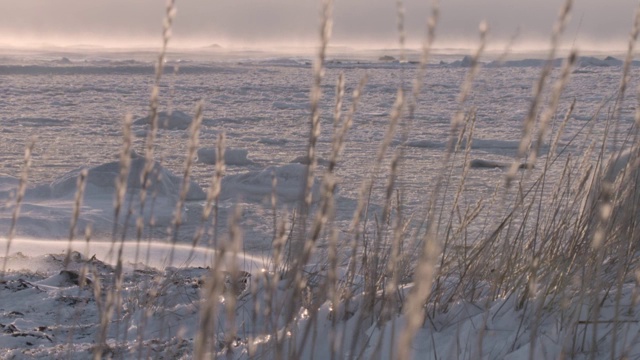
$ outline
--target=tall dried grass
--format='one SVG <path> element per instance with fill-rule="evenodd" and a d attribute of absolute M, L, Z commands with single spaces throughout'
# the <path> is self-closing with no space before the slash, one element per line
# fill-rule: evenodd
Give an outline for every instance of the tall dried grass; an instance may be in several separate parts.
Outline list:
<path fill-rule="evenodd" d="M 521 323 L 511 349 L 525 336 L 531 344 L 529 359 L 542 356 L 536 352 L 540 325 L 552 317 L 559 320 L 560 357 L 601 355 L 601 309 L 610 298 L 614 305 L 608 357 L 622 359 L 637 337 L 624 323 L 638 303 L 637 244 L 640 214 L 638 136 L 640 108 L 636 111 L 636 128 L 624 139 L 630 151 L 622 173 L 614 173 L 605 150 L 609 135 L 585 146 L 582 156 L 560 156 L 566 148 L 559 141 L 576 103 L 572 102 L 555 128 L 562 95 L 577 60 L 575 51 L 566 58 L 555 81 L 551 82 L 555 57 L 573 2 L 565 1 L 552 32 L 549 55 L 535 86 L 528 113 L 523 122 L 522 140 L 503 187 L 497 187 L 493 198 L 463 206 L 477 111 L 466 107 L 486 43 L 487 25 L 480 25 L 480 44 L 459 92 L 457 109 L 452 113 L 448 144 L 433 191 L 425 200 L 424 214 L 404 214 L 403 191 L 396 178 L 401 175 L 404 152 L 425 77 L 439 17 L 437 5 L 427 20 L 424 47 L 410 94 L 399 87 L 385 135 L 361 184 L 357 206 L 345 237 L 335 223 L 336 172 L 367 78 L 357 84 L 350 99 L 346 99 L 344 75 L 337 80 L 329 163 L 323 174 L 318 173 L 316 149 L 320 131 L 320 102 L 326 54 L 331 32 L 332 0 L 322 2 L 319 51 L 313 66 L 307 172 L 298 208 L 292 217 L 278 215 L 275 187 L 271 198 L 273 222 L 271 267 L 248 278 L 233 258 L 241 251 L 242 231 L 239 207 L 226 226 L 219 223 L 218 204 L 224 172 L 225 135 L 219 135 L 216 164 L 199 225 L 191 242 L 194 250 L 206 237 L 213 257 L 198 300 L 199 321 L 193 345 L 193 358 L 235 357 L 244 343 L 248 358 L 312 358 L 318 347 L 328 347 L 332 359 L 363 358 L 369 348 L 381 358 L 410 359 L 412 346 L 421 327 L 436 332 L 433 319 L 460 303 L 472 303 L 484 312 L 474 347 L 479 358 L 485 356 L 486 325 L 492 320 L 491 306 L 500 301 L 521 313 Z M 98 360 L 107 354 L 109 327 L 123 328 L 124 343 L 131 320 L 122 314 L 123 297 L 122 243 L 129 219 L 127 214 L 117 254 L 114 276 L 106 286 L 95 275 L 92 284 L 100 314 L 100 331 L 92 356 Z M 167 8 L 163 38 L 150 105 L 151 124 L 145 146 L 146 165 L 142 175 L 139 214 L 143 212 L 154 162 L 154 144 L 158 123 L 158 86 L 176 7 L 172 1 Z M 192 122 L 181 188 L 169 240 L 176 245 L 202 118 L 201 103 Z M 132 144 L 130 116 L 124 123 L 124 137 L 114 210 L 113 244 L 117 242 L 118 222 L 124 205 Z M 640 11 L 635 19 L 617 98 L 607 121 L 616 147 L 621 107 L 629 81 L 631 61 L 639 30 Z M 24 170 L 17 193 L 13 220 L 5 253 L 9 253 L 30 164 L 31 145 L 26 149 Z M 139 304 L 155 304 L 168 280 L 159 278 L 151 286 L 136 294 Z M 381 212 L 372 215 L 368 209 L 379 173 L 386 174 Z M 148 357 L 143 341 L 149 311 L 138 326 L 138 358 Z M 81 174 L 69 239 L 74 239 L 84 179 Z M 480 233 L 469 231 L 473 223 L 490 213 L 498 217 Z M 251 305 L 248 329 L 239 329 L 235 322 L 240 308 Z M 399 44 L 404 49 L 404 6 L 397 1 Z M 328 319 L 328 344 L 318 344 L 320 326 Z M 371 328 L 388 329 L 389 337 L 370 338 L 366 331 Z M 316 178 L 322 179 L 319 200 L 314 204 L 311 189 Z M 563 160 L 561 177 L 551 182 L 549 171 Z M 622 303 L 628 284 L 635 284 L 632 304 Z M 321 242 L 328 244 L 322 262 L 313 256 Z M 402 122 L 406 122 L 398 148 L 391 146 Z M 551 138 L 550 152 L 541 157 L 540 145 Z M 142 239 L 143 223 L 136 223 L 138 246 Z M 520 159 L 528 158 L 525 172 L 519 172 Z M 96 274 L 97 270 L 89 267 L 85 272 Z M 351 100 L 347 112 L 342 108 Z"/>

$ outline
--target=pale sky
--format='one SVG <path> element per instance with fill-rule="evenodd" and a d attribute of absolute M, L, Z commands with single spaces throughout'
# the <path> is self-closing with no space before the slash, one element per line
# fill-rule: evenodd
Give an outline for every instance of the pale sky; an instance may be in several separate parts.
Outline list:
<path fill-rule="evenodd" d="M 160 40 L 165 1 L 161 0 L 0 0 L 0 44 L 19 45 L 44 43 L 58 45 L 93 44 L 110 46 L 157 45 Z M 312 46 L 317 43 L 320 1 L 304 0 L 177 0 L 177 13 L 171 46 L 200 46 L 215 43 L 228 47 L 249 47 L 278 44 L 286 46 Z M 477 26 L 483 19 L 489 23 L 491 44 L 499 45 L 519 32 L 517 44 L 547 45 L 551 29 L 563 0 L 441 0 L 441 16 L 437 34 L 440 47 L 473 46 L 477 41 Z M 564 38 L 566 43 L 594 49 L 625 48 L 638 0 L 576 0 L 572 14 L 571 23 Z M 397 42 L 395 0 L 335 0 L 332 44 L 371 48 L 394 46 Z M 406 24 L 409 46 L 419 44 L 423 36 L 426 18 L 430 11 L 431 2 L 427 0 L 405 0 Z"/>

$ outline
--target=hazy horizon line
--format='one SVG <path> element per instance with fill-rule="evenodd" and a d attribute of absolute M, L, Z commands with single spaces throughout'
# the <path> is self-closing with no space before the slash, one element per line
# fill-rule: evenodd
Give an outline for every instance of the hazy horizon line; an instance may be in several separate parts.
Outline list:
<path fill-rule="evenodd" d="M 0 48 L 4 49 L 29 51 L 66 50 L 139 51 L 158 51 L 161 46 L 160 38 L 156 40 L 148 39 L 144 40 L 122 41 L 116 39 L 87 41 L 53 40 L 44 39 L 40 41 L 14 41 L 0 38 Z M 296 52 L 312 54 L 316 52 L 318 44 L 313 41 L 262 41 L 258 42 L 240 41 L 228 41 L 186 40 L 177 39 L 169 42 L 168 51 L 227 51 L 231 52 L 254 51 L 284 53 Z M 485 53 L 512 53 L 516 54 L 527 53 L 547 52 L 550 48 L 549 42 L 538 39 L 517 41 L 512 43 L 500 40 L 488 41 Z M 575 48 L 581 53 L 625 53 L 628 49 L 628 41 L 613 42 L 583 41 L 566 41 L 558 47 L 558 51 L 565 52 Z M 329 44 L 328 52 L 337 51 L 352 51 L 356 52 L 371 51 L 400 51 L 400 46 L 397 42 L 385 41 L 380 42 L 364 41 L 337 41 Z M 452 51 L 468 52 L 477 49 L 479 41 L 469 39 L 437 40 L 432 47 L 433 52 Z M 403 49 L 408 52 L 420 52 L 423 45 L 419 42 L 408 42 Z"/>

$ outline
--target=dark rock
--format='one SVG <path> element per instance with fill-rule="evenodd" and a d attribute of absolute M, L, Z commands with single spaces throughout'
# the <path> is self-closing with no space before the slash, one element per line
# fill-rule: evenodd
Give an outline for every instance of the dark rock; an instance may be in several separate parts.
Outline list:
<path fill-rule="evenodd" d="M 387 62 L 393 62 L 398 60 L 392 56 L 386 55 L 382 56 L 377 60 Z"/>

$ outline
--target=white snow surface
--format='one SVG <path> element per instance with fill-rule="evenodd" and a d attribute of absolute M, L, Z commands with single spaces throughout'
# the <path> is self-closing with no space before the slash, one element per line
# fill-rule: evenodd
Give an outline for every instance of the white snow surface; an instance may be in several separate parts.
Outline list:
<path fill-rule="evenodd" d="M 276 196 L 280 201 L 287 202 L 295 202 L 300 200 L 303 193 L 307 172 L 307 166 L 296 163 L 292 163 L 280 166 L 270 166 L 263 170 L 248 172 L 224 177 L 222 181 L 222 199 L 235 199 L 241 201 L 265 202 L 274 192 Z M 319 195 L 319 184 L 315 181 L 311 189 L 312 197 L 317 199 Z"/>
<path fill-rule="evenodd" d="M 18 233 L 24 236 L 52 238 L 67 238 L 75 204 L 75 197 L 78 190 L 78 178 L 83 170 L 87 173 L 78 221 L 80 235 L 84 233 L 85 228 L 90 225 L 93 232 L 99 235 L 110 234 L 114 225 L 114 204 L 116 189 L 116 179 L 120 174 L 120 162 L 110 162 L 98 166 L 77 168 L 59 176 L 49 183 L 28 187 L 20 207 L 20 214 L 17 224 Z M 137 218 L 143 219 L 143 224 L 148 227 L 154 222 L 169 224 L 176 213 L 182 186 L 182 180 L 157 162 L 153 162 L 148 177 L 146 206 L 141 208 L 142 181 L 146 160 L 140 157 L 135 157 L 131 160 L 126 185 L 127 191 L 124 197 L 117 223 L 123 224 L 127 221 L 128 226 L 134 226 Z M 189 179 L 189 188 L 186 193 L 185 202 L 180 211 L 185 212 L 189 204 L 206 199 L 206 195 L 202 188 Z M 6 230 L 12 221 L 15 205 L 9 202 L 5 208 L 0 208 L 0 223 Z M 1 179 L 3 184 L 16 184 L 18 180 L 6 177 Z M 130 210 L 132 216 L 126 216 Z"/>
<path fill-rule="evenodd" d="M 64 253 L 51 252 L 40 256 L 26 256 L 20 252 L 8 257 L 11 270 L 4 275 L 0 284 L 0 347 L 5 349 L 0 358 L 57 358 L 84 359 L 92 355 L 100 329 L 100 306 L 105 299 L 96 294 L 94 283 L 99 282 L 101 291 L 107 293 L 113 286 L 114 266 L 73 251 L 67 261 Z M 548 309 L 548 315 L 540 317 L 531 309 L 516 309 L 516 296 L 493 301 L 473 303 L 459 302 L 450 304 L 447 311 L 430 315 L 424 326 L 419 329 L 410 352 L 412 359 L 484 358 L 491 359 L 527 359 L 532 355 L 539 359 L 554 359 L 563 351 L 575 358 L 586 358 L 592 346 L 592 325 L 586 320 L 575 329 L 564 327 L 566 319 L 553 315 L 561 309 Z M 198 309 L 208 300 L 202 296 L 210 268 L 191 266 L 151 268 L 139 263 L 128 263 L 123 277 L 122 304 L 111 317 L 107 331 L 107 357 L 145 358 L 155 353 L 186 360 L 192 356 L 199 322 Z M 328 302 L 321 306 L 313 322 L 303 309 L 297 315 L 290 330 L 299 335 L 285 344 L 285 354 L 295 345 L 299 358 L 329 358 L 331 351 L 329 345 L 333 338 L 338 339 L 338 354 L 343 358 L 355 353 L 367 358 L 392 358 L 398 349 L 395 343 L 407 320 L 402 314 L 380 319 L 363 316 L 361 299 L 357 297 L 349 303 L 349 308 L 332 311 Z M 238 311 L 234 320 L 238 338 L 230 353 L 218 346 L 219 355 L 239 359 L 247 359 L 249 346 L 254 356 L 274 358 L 273 333 L 264 330 L 268 321 L 256 323 L 250 314 L 257 301 L 261 307 L 269 300 L 276 311 L 271 321 L 278 325 L 282 320 L 277 310 L 289 289 L 285 280 L 279 283 L 274 298 L 267 299 L 263 297 L 264 285 L 259 260 L 238 255 L 236 262 L 250 274 L 252 296 L 245 288 L 237 300 Z M 605 341 L 613 326 L 615 300 L 611 296 L 602 306 L 599 318 L 599 351 L 608 355 L 614 345 L 618 354 L 626 354 L 630 359 L 640 355 L 640 342 L 620 335 L 614 344 Z M 638 334 L 640 326 L 631 312 L 618 320 L 623 324 L 619 333 Z M 622 292 L 622 304 L 631 303 L 635 287 L 626 286 Z M 577 304 L 575 317 L 589 319 L 589 306 Z M 45 246 L 40 252 L 53 251 L 55 247 L 36 241 L 20 239 L 25 245 Z M 310 330 L 315 340 L 302 344 L 301 335 Z M 217 326 L 222 329 L 230 325 L 221 311 Z M 218 299 L 220 310 L 231 295 L 226 293 Z M 569 352 L 576 338 L 582 339 L 577 352 Z M 166 250 L 165 244 L 150 244 L 155 256 L 159 246 Z M 105 251 L 109 244 L 95 246 L 91 250 Z M 536 322 L 536 337 L 532 338 L 531 322 Z M 400 296 L 405 297 L 411 286 L 401 288 Z M 332 319 L 337 315 L 346 319 L 334 323 Z M 149 289 L 162 288 L 161 293 L 155 294 Z M 218 342 L 224 341 L 224 333 L 217 335 Z M 147 304 L 152 304 L 153 311 L 147 312 Z M 640 307 L 636 304 L 630 311 L 639 311 Z"/>
<path fill-rule="evenodd" d="M 272 192 L 278 200 L 277 216 L 285 217 L 299 204 L 306 175 L 305 157 L 309 127 L 309 88 L 311 69 L 308 59 L 242 55 L 216 62 L 203 55 L 181 61 L 170 56 L 168 64 L 181 64 L 178 73 L 164 75 L 160 97 L 159 132 L 152 175 L 145 208 L 140 209 L 141 174 L 145 160 L 134 156 L 127 184 L 129 190 L 118 218 L 114 219 L 115 181 L 121 167 L 115 156 L 122 142 L 121 121 L 127 112 L 146 115 L 154 65 L 145 55 L 76 54 L 67 56 L 34 54 L 1 58 L 0 128 L 0 232 L 10 233 L 25 146 L 36 137 L 26 192 L 20 207 L 16 237 L 9 248 L 6 236 L 0 239 L 1 258 L 8 265 L 0 284 L 0 359 L 61 358 L 88 359 L 100 333 L 101 295 L 78 283 L 77 276 L 88 265 L 90 281 L 101 281 L 104 293 L 114 285 L 115 255 L 122 241 L 124 268 L 122 304 L 111 320 L 106 340 L 113 358 L 160 357 L 186 359 L 192 355 L 202 299 L 202 280 L 217 253 L 204 245 L 213 243 L 210 219 L 202 220 L 218 134 L 225 132 L 229 148 L 225 155 L 226 168 L 218 205 L 220 240 L 224 242 L 230 220 L 237 221 L 243 236 L 238 254 L 224 257 L 226 271 L 233 262 L 256 278 L 268 267 L 274 223 L 270 201 Z M 489 302 L 451 304 L 448 312 L 436 314 L 421 327 L 411 350 L 414 359 L 449 358 L 527 359 L 532 348 L 538 358 L 554 358 L 575 338 L 585 339 L 576 358 L 587 358 L 594 326 L 566 329 L 553 310 L 539 322 L 537 342 L 530 343 L 530 324 L 535 314 L 515 308 L 513 296 Z M 337 168 L 336 225 L 345 232 L 356 205 L 360 183 L 371 173 L 372 161 L 388 127 L 390 110 L 398 87 L 408 86 L 415 75 L 415 65 L 408 63 L 383 63 L 373 60 L 351 58 L 327 63 L 322 101 L 321 131 L 317 150 L 321 166 L 311 190 L 316 200 L 330 148 L 335 78 L 344 72 L 349 89 L 366 73 L 369 79 Z M 406 144 L 397 134 L 392 146 L 408 145 L 397 183 L 402 188 L 407 212 L 417 214 L 433 187 L 448 140 L 451 116 L 461 106 L 455 101 L 469 64 L 458 54 L 432 60 Z M 544 62 L 536 58 L 484 63 L 467 106 L 477 108 L 471 156 L 477 164 L 500 168 L 513 161 L 530 101 L 531 90 Z M 621 63 L 617 58 L 580 57 L 578 66 L 561 98 L 559 113 L 563 113 L 575 97 L 578 103 L 560 141 L 557 164 L 547 170 L 550 183 L 562 172 L 563 159 L 581 154 L 585 146 L 567 145 L 602 104 L 618 89 Z M 356 327 L 360 306 L 357 301 L 345 312 L 353 315 L 333 329 L 328 303 L 321 306 L 315 327 L 315 347 L 304 347 L 301 357 L 329 358 L 329 337 L 346 335 L 342 355 L 349 355 L 352 334 L 365 334 L 369 342 L 352 345 L 365 358 L 392 358 L 392 345 L 407 318 L 394 315 L 381 326 L 370 318 Z M 231 358 L 246 358 L 250 340 L 268 355 L 271 334 L 264 331 L 265 324 L 251 324 L 250 311 L 257 304 L 245 297 L 238 308 L 239 340 Z M 185 203 L 178 207 L 187 142 L 185 131 L 191 123 L 196 102 L 202 99 L 206 105 L 197 163 L 193 166 Z M 613 304 L 606 302 L 600 314 L 598 357 L 608 358 L 612 347 L 634 359 L 640 357 L 637 337 L 611 342 Z M 503 177 L 494 171 L 473 170 L 468 176 L 465 202 L 472 203 L 490 195 Z M 68 242 L 79 173 L 85 168 L 89 173 L 73 242 Z M 136 119 L 134 147 L 141 152 L 149 117 Z M 638 312 L 632 284 L 622 290 L 622 303 L 629 304 L 630 313 Z M 371 217 L 378 215 L 384 192 L 372 191 Z M 634 108 L 621 107 L 622 126 L 634 123 Z M 628 334 L 640 334 L 637 316 L 622 324 Z M 597 122 L 590 135 L 594 140 L 606 132 L 603 122 Z M 294 326 L 303 330 L 309 322 L 302 308 Z M 206 230 L 200 246 L 190 246 L 198 229 Z M 136 242 L 135 225 L 138 218 L 144 226 L 143 236 Z M 158 283 L 163 290 L 153 298 L 147 291 Z M 82 240 L 88 226 L 94 235 L 88 244 Z M 577 317 L 589 312 L 584 304 L 577 304 Z M 634 71 L 628 88 L 637 88 L 638 79 Z M 287 292 L 286 284 L 279 284 L 278 297 Z M 626 102 L 635 102 L 635 94 L 628 92 Z M 180 227 L 174 223 L 176 213 L 182 215 Z M 374 191 L 383 188 L 384 181 L 374 184 Z M 386 168 L 374 176 L 385 178 Z M 542 154 L 550 149 L 546 142 Z"/>

